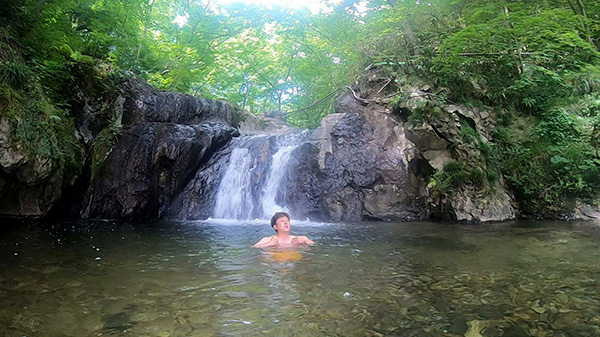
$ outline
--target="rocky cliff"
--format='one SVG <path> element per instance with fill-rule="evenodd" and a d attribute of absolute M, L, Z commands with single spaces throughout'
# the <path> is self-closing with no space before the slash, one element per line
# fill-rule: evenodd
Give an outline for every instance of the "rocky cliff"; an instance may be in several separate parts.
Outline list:
<path fill-rule="evenodd" d="M 494 121 L 493 115 L 485 110 L 449 104 L 436 98 L 427 86 L 405 86 L 400 97 L 385 97 L 374 91 L 376 82 L 365 87 L 355 85 L 338 99 L 335 113 L 326 117 L 305 143 L 295 150 L 292 157 L 293 164 L 278 199 L 294 211 L 294 216 L 329 221 L 353 221 L 366 220 L 411 221 L 434 219 L 479 222 L 514 219 L 517 215 L 511 195 L 499 174 L 490 171 L 484 153 Z M 122 79 L 116 88 L 108 89 L 88 84 L 94 80 L 83 81 L 74 88 L 77 98 L 74 132 L 87 154 L 79 159 L 84 170 L 68 173 L 60 163 L 41 156 L 28 154 L 14 137 L 14 126 L 5 118 L 0 119 L 0 195 L 3 214 L 19 216 L 45 216 L 53 207 L 55 215 L 81 218 L 146 219 L 168 218 L 193 219 L 211 217 L 218 183 L 229 160 L 230 140 L 240 134 L 233 107 L 225 102 L 202 99 L 177 93 L 158 91 L 135 77 Z M 276 151 L 271 140 L 252 149 L 262 162 Z M 246 124 L 265 125 L 282 133 L 285 128 L 277 123 L 261 123 L 249 117 Z M 256 171 L 254 194 L 260 194 L 259 182 L 266 174 L 267 166 Z"/>
<path fill-rule="evenodd" d="M 433 98 L 427 88 L 407 87 L 405 95 L 393 103 L 364 94 L 356 86 L 338 98 L 335 114 L 328 115 L 317 128 L 293 152 L 276 199 L 279 205 L 290 210 L 295 218 L 306 218 L 325 221 L 359 221 L 363 220 L 412 221 L 435 219 L 470 222 L 500 221 L 514 219 L 516 215 L 513 199 L 500 175 L 488 171 L 487 159 L 481 150 L 491 136 L 489 132 L 494 123 L 492 115 L 485 110 L 453 105 Z M 224 147 L 213 155 L 208 163 L 199 170 L 176 199 L 168 213 L 170 217 L 188 219 L 206 218 L 213 215 L 216 191 L 220 180 L 229 164 L 231 147 Z M 277 151 L 278 136 L 251 139 L 243 145 L 252 160 L 248 170 L 248 197 L 256 201 L 249 218 L 264 216 L 256 205 L 270 167 L 276 164 L 269 161 Z M 289 128 L 268 119 L 262 122 L 243 123 L 252 126 L 243 133 L 269 133 L 284 134 L 290 132 Z"/>
<path fill-rule="evenodd" d="M 42 138 L 30 145 L 18 136 L 17 126 L 8 117 L 1 117 L 0 122 L 0 215 L 15 217 L 37 217 L 44 216 L 61 196 L 63 186 L 70 184 L 76 176 L 74 172 L 67 171 L 65 166 L 58 157 L 36 152 L 32 147 L 41 147 Z M 76 142 L 72 133 L 66 137 L 73 137 L 72 141 Z"/>
<path fill-rule="evenodd" d="M 287 193 L 287 204 L 299 206 L 299 212 L 304 216 L 334 221 L 384 220 L 405 221 L 436 219 L 471 222 L 503 221 L 516 218 L 516 213 L 511 195 L 500 176 L 488 180 L 486 160 L 478 148 L 481 142 L 486 142 L 493 119 L 485 110 L 462 107 L 434 101 L 426 90 L 414 88 L 405 88 L 407 95 L 392 105 L 388 101 L 366 96 L 359 98 L 359 92 L 352 89 L 338 100 L 337 113 L 327 116 L 313 136 L 313 143 L 304 147 L 298 154 L 297 178 L 286 187 L 292 191 Z M 468 133 L 472 138 L 462 136 Z"/>
<path fill-rule="evenodd" d="M 287 202 L 291 205 L 304 205 L 301 209 L 307 216 L 332 221 L 387 220 L 414 221 L 428 219 L 426 179 L 430 169 L 422 157 L 417 155 L 415 145 L 406 139 L 403 126 L 389 111 L 385 106 L 376 104 L 364 106 L 347 93 L 338 100 L 337 113 L 328 116 L 323 120 L 319 129 L 315 130 L 312 143 L 299 150 L 298 157 L 297 178 L 288 185 Z"/>
<path fill-rule="evenodd" d="M 97 63 L 80 63 L 72 69 L 74 80 L 71 88 L 72 96 L 70 116 L 46 107 L 49 111 L 25 111 L 26 102 L 19 106 L 23 111 L 18 116 L 14 106 L 20 102 L 0 100 L 0 156 L 0 216 L 31 217 L 130 219 L 156 219 L 164 216 L 171 203 L 195 174 L 210 158 L 213 152 L 227 144 L 238 133 L 233 106 L 226 102 L 197 98 L 187 95 L 156 90 L 137 77 L 129 74 L 115 75 L 108 65 Z M 43 95 L 30 98 L 45 101 Z"/>
<path fill-rule="evenodd" d="M 0 29 L 0 63 L 1 67 L 0 86 L 0 217 L 38 217 L 45 216 L 61 196 L 63 191 L 73 185 L 76 178 L 80 175 L 83 164 L 84 152 L 71 118 L 65 110 L 54 105 L 39 83 L 39 74 L 35 74 L 27 67 L 19 45 L 5 29 Z"/>
<path fill-rule="evenodd" d="M 163 218 L 173 199 L 181 193 L 184 187 L 195 174 L 210 158 L 213 152 L 228 143 L 238 132 L 234 126 L 234 108 L 226 102 L 196 98 L 188 95 L 159 91 L 138 80 L 129 80 L 122 84 L 120 93 L 115 100 L 112 109 L 112 124 L 122 124 L 122 130 L 102 163 L 94 174 L 84 199 L 81 211 L 82 218 L 152 219 Z"/>

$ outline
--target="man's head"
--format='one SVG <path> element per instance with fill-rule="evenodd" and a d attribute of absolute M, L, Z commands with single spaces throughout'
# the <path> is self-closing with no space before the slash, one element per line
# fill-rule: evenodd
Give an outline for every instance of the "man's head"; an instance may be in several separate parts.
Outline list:
<path fill-rule="evenodd" d="M 277 225 L 277 221 L 281 218 L 287 218 L 288 223 L 290 218 L 288 213 L 284 212 L 276 212 L 271 219 L 270 223 L 272 228 L 277 232 L 277 229 L 274 227 Z"/>

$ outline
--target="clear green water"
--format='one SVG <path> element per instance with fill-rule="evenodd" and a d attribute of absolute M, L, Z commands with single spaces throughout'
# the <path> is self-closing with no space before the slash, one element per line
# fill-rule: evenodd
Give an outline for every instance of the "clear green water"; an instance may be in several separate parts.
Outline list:
<path fill-rule="evenodd" d="M 261 237 L 272 233 L 266 223 L 244 224 L 203 222 L 131 224 L 105 222 L 50 225 L 2 226 L 0 244 L 0 336 L 259 336 L 570 336 L 600 336 L 600 226 L 592 223 L 516 223 L 477 226 L 419 223 L 312 224 L 292 221 L 294 233 L 306 235 L 318 242 L 315 246 L 294 251 L 264 251 L 249 247 Z M 293 261 L 277 261 L 286 257 Z"/>

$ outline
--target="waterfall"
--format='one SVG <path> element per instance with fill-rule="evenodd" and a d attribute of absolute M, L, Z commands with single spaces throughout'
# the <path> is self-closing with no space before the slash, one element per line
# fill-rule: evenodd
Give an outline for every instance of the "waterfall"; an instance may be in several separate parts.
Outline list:
<path fill-rule="evenodd" d="M 247 148 L 234 148 L 231 153 L 229 165 L 220 184 L 216 197 L 216 202 L 214 210 L 214 216 L 218 218 L 230 218 L 239 219 L 245 217 L 245 214 L 252 214 L 253 203 L 250 197 L 250 175 L 247 173 L 251 171 L 253 164 L 252 158 Z"/>
<path fill-rule="evenodd" d="M 257 218 L 268 219 L 276 211 L 290 211 L 286 206 L 277 204 L 278 196 L 285 192 L 281 187 L 287 180 L 286 178 L 293 152 L 304 138 L 301 134 L 281 136 L 244 136 L 232 144 L 233 148 L 229 158 L 229 162 L 218 188 L 213 213 L 213 218 L 249 220 Z"/>
<path fill-rule="evenodd" d="M 269 217 L 277 211 L 283 211 L 290 212 L 287 208 L 281 206 L 276 203 L 276 197 L 279 190 L 280 183 L 285 173 L 291 154 L 297 147 L 297 145 L 293 146 L 286 146 L 281 148 L 273 155 L 269 174 L 267 177 L 266 185 L 263 191 L 260 203 L 262 207 L 263 217 Z"/>

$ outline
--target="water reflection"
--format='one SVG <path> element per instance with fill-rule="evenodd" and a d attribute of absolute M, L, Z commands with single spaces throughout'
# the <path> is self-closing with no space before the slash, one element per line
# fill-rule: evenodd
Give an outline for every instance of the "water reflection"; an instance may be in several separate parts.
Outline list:
<path fill-rule="evenodd" d="M 253 222 L 244 223 L 202 222 L 135 224 L 101 222 L 20 225 L 4 227 L 0 244 L 0 336 L 246 336 L 250 335 L 315 336 L 600 336 L 600 296 L 597 291 L 597 280 L 600 276 L 599 232 L 593 223 L 514 223 L 480 226 L 419 223 L 415 224 L 370 223 L 366 224 L 321 224 L 294 222 L 294 230 L 316 240 L 316 246 L 294 249 L 261 250 L 250 248 L 258 239 L 270 233 L 268 224 Z"/>

